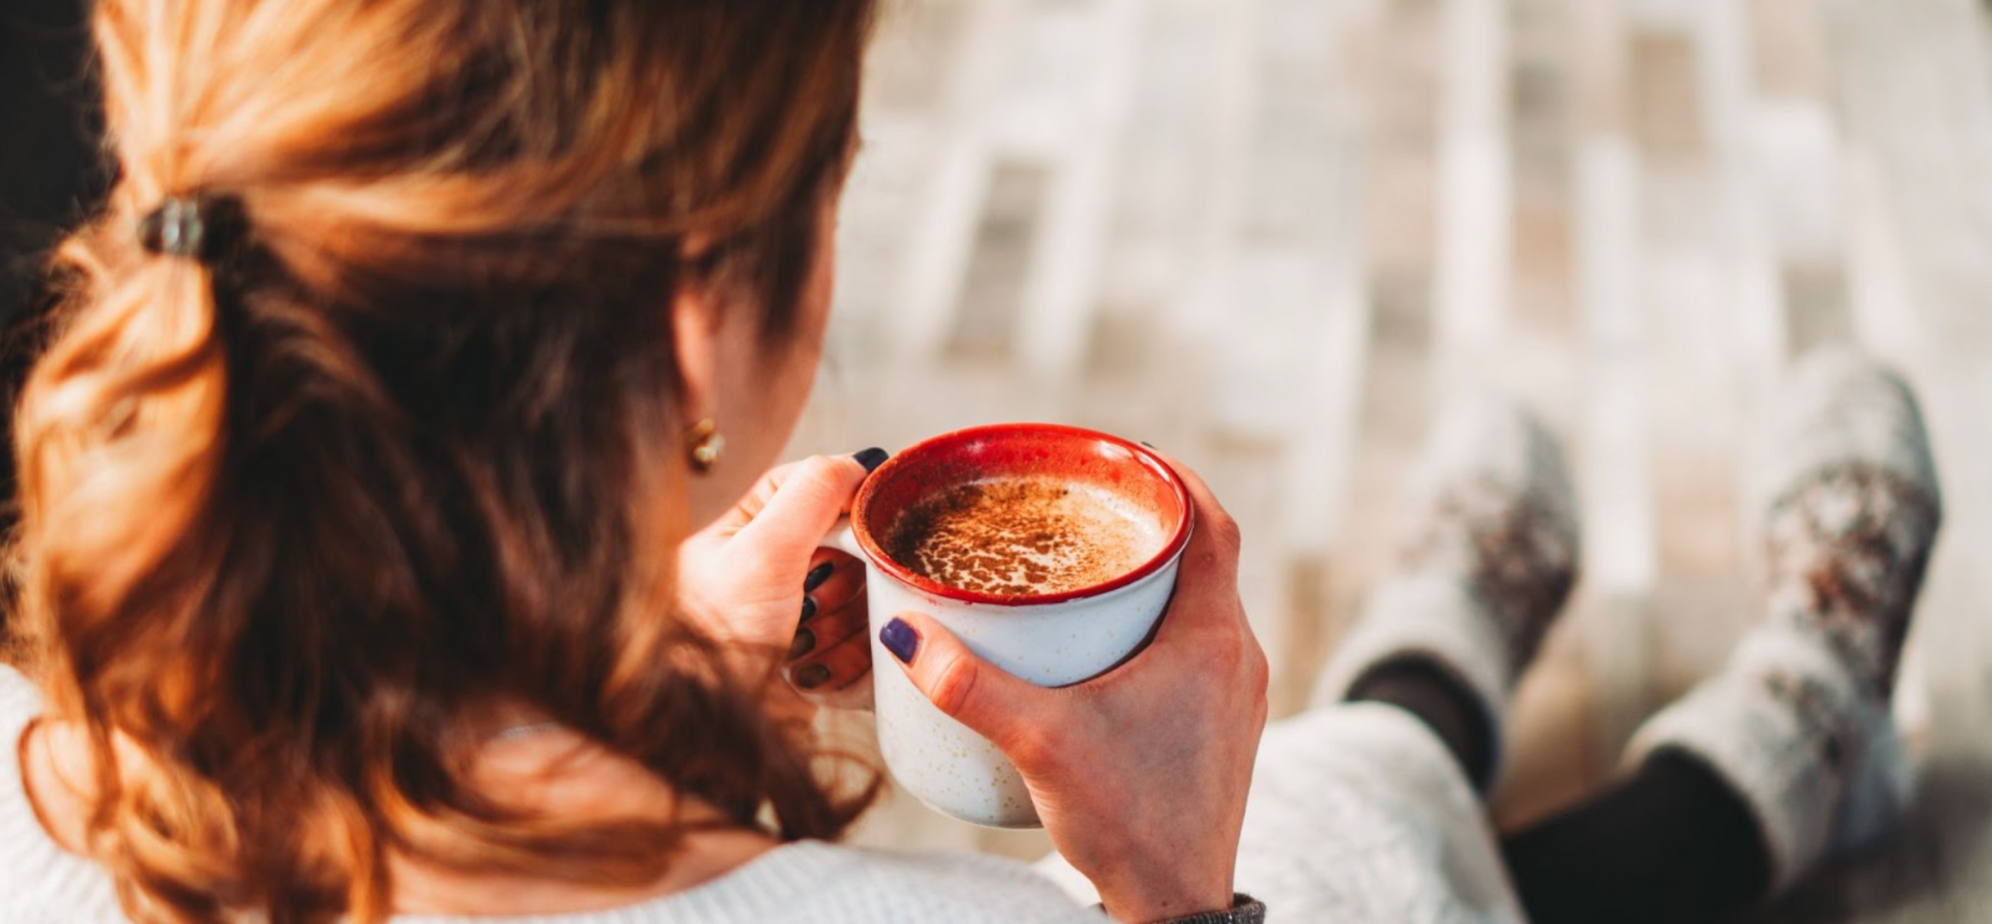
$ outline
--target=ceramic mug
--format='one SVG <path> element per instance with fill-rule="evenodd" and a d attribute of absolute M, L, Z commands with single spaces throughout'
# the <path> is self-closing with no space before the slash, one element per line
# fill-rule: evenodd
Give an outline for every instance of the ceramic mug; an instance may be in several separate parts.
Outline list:
<path fill-rule="evenodd" d="M 883 759 L 900 787 L 938 811 L 969 822 L 996 827 L 1033 827 L 1041 823 L 1017 770 L 994 745 L 938 709 L 904 676 L 878 638 L 879 629 L 896 614 L 913 609 L 930 615 L 993 665 L 1040 686 L 1066 686 L 1100 675 L 1133 655 L 1149 638 L 1174 589 L 1180 555 L 1191 533 L 1191 500 L 1183 482 L 1156 453 L 1120 438 L 1074 427 L 1046 424 L 1007 424 L 972 428 L 931 438 L 890 458 L 869 477 L 854 501 L 851 519 L 824 542 L 865 561 L 878 733 Z M 912 571 L 886 554 L 885 541 L 900 512 L 957 485 L 1007 478 L 1053 479 L 1108 493 L 1140 514 L 1152 514 L 1163 544 L 1133 570 L 1090 586 L 1037 596 L 997 596 L 943 585 Z"/>

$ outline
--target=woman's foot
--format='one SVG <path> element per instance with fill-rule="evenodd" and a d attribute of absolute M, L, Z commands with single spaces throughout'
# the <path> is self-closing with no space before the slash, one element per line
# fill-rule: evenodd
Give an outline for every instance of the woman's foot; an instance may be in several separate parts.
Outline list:
<path fill-rule="evenodd" d="M 1868 841 L 1891 824 L 1908 796 L 1908 767 L 1887 711 L 1903 640 L 1941 517 L 1941 498 L 1920 413 L 1907 386 L 1896 375 L 1850 352 L 1811 356 L 1795 368 L 1761 430 L 1750 485 L 1766 561 L 1766 621 L 1747 634 L 1723 671 L 1650 720 L 1635 737 L 1629 753 L 1635 762 L 1660 751 L 1684 754 L 1705 763 L 1749 804 L 1762 830 L 1771 873 L 1769 892 L 1782 891 L 1826 854 Z"/>
<path fill-rule="evenodd" d="M 1502 638 L 1510 682 L 1530 664 L 1577 580 L 1580 541 L 1576 502 L 1561 449 L 1539 422 L 1521 405 L 1497 398 L 1480 398 L 1457 406 L 1434 430 L 1411 477 L 1403 538 L 1399 542 L 1397 574 L 1404 576 L 1437 576 L 1461 582 L 1484 608 Z"/>
<path fill-rule="evenodd" d="M 1510 690 L 1533 658 L 1577 579 L 1579 532 L 1575 501 L 1560 448 L 1524 408 L 1507 400 L 1485 397 L 1458 404 L 1439 420 L 1410 477 L 1396 564 L 1328 663 L 1317 700 L 1379 699 L 1408 707 L 1437 729 L 1478 784 L 1490 785 L 1498 764 L 1498 743 Z M 1427 679 L 1450 682 L 1447 694 L 1465 702 L 1473 727 L 1461 742 L 1456 720 L 1426 706 L 1432 696 L 1410 690 Z"/>
<path fill-rule="evenodd" d="M 1770 621 L 1815 634 L 1829 644 L 1872 694 L 1884 700 L 1892 693 L 1901 647 L 1941 517 L 1941 497 L 1921 415 L 1911 391 L 1895 374 L 1852 353 L 1836 352 L 1814 356 L 1796 369 L 1754 461 L 1758 476 L 1755 501 L 1764 514 L 1760 532 L 1767 563 L 1767 604 Z"/>

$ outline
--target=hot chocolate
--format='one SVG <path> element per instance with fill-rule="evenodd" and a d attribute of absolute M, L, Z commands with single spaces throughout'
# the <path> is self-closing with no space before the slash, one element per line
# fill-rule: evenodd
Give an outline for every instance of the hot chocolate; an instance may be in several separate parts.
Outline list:
<path fill-rule="evenodd" d="M 1153 516 L 1139 515 L 1124 500 L 1089 486 L 1050 479 L 1002 479 L 960 485 L 911 506 L 899 515 L 883 546 L 888 555 L 920 576 L 957 589 L 1004 597 L 1038 596 L 1061 593 L 1101 584 L 1132 571 L 1159 552 L 1165 539 Z"/>

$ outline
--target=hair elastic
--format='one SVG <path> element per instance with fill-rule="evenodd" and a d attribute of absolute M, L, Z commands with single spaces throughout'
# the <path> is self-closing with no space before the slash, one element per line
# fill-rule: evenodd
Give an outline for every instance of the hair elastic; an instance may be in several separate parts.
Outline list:
<path fill-rule="evenodd" d="M 138 240 L 142 247 L 154 254 L 189 258 L 209 264 L 236 244 L 243 226 L 243 214 L 238 200 L 231 197 L 198 194 L 190 197 L 169 196 L 157 207 L 141 218 L 138 227 Z"/>

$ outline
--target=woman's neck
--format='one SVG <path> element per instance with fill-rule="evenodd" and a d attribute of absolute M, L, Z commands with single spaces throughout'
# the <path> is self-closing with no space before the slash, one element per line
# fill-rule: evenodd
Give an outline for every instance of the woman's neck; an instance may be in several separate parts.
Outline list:
<path fill-rule="evenodd" d="M 706 804 L 684 798 L 634 761 L 608 753 L 558 725 L 534 725 L 492 735 L 473 765 L 470 786 L 507 807 L 569 819 L 638 819 L 697 823 L 723 821 L 721 813 Z M 555 879 L 469 872 L 442 867 L 407 855 L 389 856 L 396 913 L 489 916 L 568 913 L 603 910 L 661 897 L 701 885 L 746 864 L 777 845 L 765 831 L 713 826 L 688 833 L 683 846 L 657 881 L 633 887 L 592 886 Z M 88 817 L 94 801 L 84 736 L 59 723 L 37 721 L 23 735 L 17 751 L 28 800 L 52 840 L 67 852 L 88 857 Z"/>
<path fill-rule="evenodd" d="M 556 723 L 529 722 L 506 725 L 488 737 L 471 777 L 471 786 L 486 794 L 502 794 L 508 807 L 569 819 L 600 818 L 669 821 L 683 803 L 676 820 L 693 824 L 722 822 L 724 817 L 713 807 L 683 797 L 632 760 L 606 752 Z M 766 832 L 716 827 L 688 834 L 685 846 L 657 882 L 626 888 L 578 885 L 557 880 L 522 881 L 512 877 L 471 874 L 437 868 L 405 857 L 391 861 L 396 890 L 395 909 L 407 913 L 493 915 L 591 911 L 621 906 L 693 888 L 745 864 L 776 845 Z"/>

